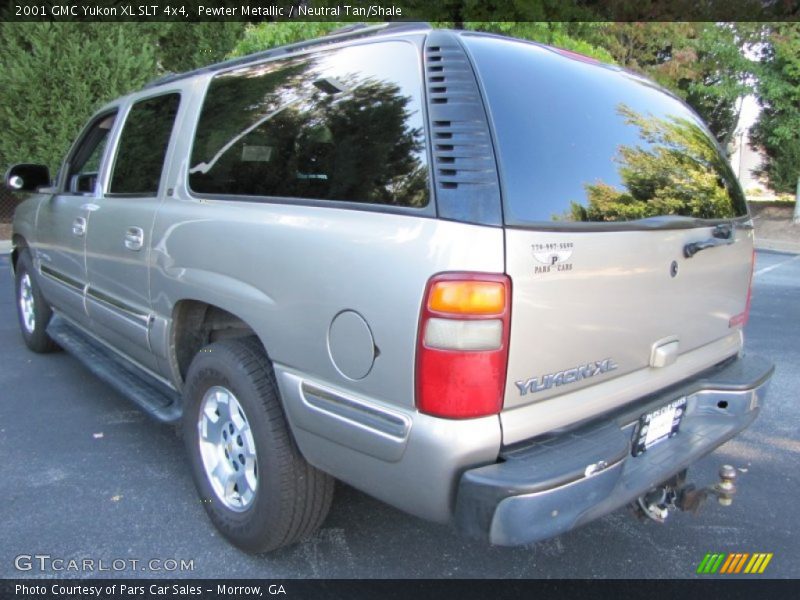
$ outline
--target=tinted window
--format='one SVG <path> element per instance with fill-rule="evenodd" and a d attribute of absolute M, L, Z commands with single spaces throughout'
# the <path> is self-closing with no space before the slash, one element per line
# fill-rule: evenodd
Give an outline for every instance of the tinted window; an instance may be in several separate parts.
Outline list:
<path fill-rule="evenodd" d="M 167 150 L 180 100 L 180 94 L 167 94 L 135 103 L 130 110 L 121 135 L 111 181 L 109 193 L 145 195 L 157 195 Z"/>
<path fill-rule="evenodd" d="M 107 143 L 110 131 L 116 118 L 116 114 L 101 116 L 94 122 L 86 132 L 78 145 L 69 160 L 69 169 L 67 177 L 67 189 L 73 193 L 94 193 L 101 162 Z"/>
<path fill-rule="evenodd" d="M 519 42 L 469 36 L 466 40 L 482 79 L 495 128 L 498 155 L 503 171 L 504 215 L 506 223 L 514 225 L 547 222 L 621 222 L 667 215 L 704 219 L 720 219 L 746 215 L 745 199 L 729 164 L 699 118 L 681 102 L 633 74 L 567 57 L 553 50 Z"/>
<path fill-rule="evenodd" d="M 376 203 L 420 207 L 428 203 L 427 166 L 420 95 L 419 57 L 415 48 L 408 43 L 394 42 L 358 46 L 308 57 L 257 65 L 217 76 L 211 82 L 199 120 L 192 153 L 189 180 L 192 190 L 199 193 L 250 196 L 269 196 Z"/>

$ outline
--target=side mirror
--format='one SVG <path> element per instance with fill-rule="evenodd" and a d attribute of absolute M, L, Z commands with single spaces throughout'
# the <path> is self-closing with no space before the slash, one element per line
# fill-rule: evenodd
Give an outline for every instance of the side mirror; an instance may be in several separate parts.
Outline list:
<path fill-rule="evenodd" d="M 50 186 L 50 177 L 48 168 L 45 165 L 27 164 L 17 164 L 10 167 L 5 175 L 5 185 L 13 191 L 35 191 L 40 187 Z"/>

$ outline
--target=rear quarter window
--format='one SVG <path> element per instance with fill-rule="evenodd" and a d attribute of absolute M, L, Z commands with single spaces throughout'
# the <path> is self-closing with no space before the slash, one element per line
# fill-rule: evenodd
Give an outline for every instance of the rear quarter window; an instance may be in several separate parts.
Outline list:
<path fill-rule="evenodd" d="M 564 55 L 555 50 L 523 42 L 480 36 L 463 36 L 483 86 L 494 129 L 503 189 L 504 218 L 507 225 L 527 226 L 546 223 L 549 227 L 570 226 L 585 223 L 621 223 L 656 217 L 671 216 L 715 220 L 739 217 L 748 214 L 744 197 L 727 160 L 701 120 L 685 104 L 641 77 L 606 65 L 592 64 Z"/>
<path fill-rule="evenodd" d="M 189 172 L 189 186 L 194 193 L 227 196 L 240 196 L 255 200 L 273 197 L 318 200 L 332 200 L 423 208 L 429 201 L 428 171 L 421 102 L 420 59 L 416 47 L 405 42 L 385 42 L 362 45 L 285 60 L 259 64 L 218 75 L 211 81 L 198 123 Z"/>

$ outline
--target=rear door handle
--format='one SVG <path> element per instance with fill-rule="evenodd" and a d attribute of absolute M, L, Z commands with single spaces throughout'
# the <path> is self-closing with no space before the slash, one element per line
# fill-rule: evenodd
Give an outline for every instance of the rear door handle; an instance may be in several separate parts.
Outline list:
<path fill-rule="evenodd" d="M 683 249 L 685 258 L 691 258 L 700 251 L 711 248 L 732 244 L 736 242 L 732 225 L 728 223 L 724 223 L 716 226 L 712 233 L 712 238 L 696 242 L 686 244 Z"/>
<path fill-rule="evenodd" d="M 692 258 L 694 255 L 703 250 L 720 246 L 735 244 L 735 239 L 727 239 L 709 238 L 709 239 L 697 242 L 689 243 L 684 246 L 684 258 Z"/>
<path fill-rule="evenodd" d="M 77 217 L 73 222 L 72 231 L 75 236 L 82 237 L 85 235 L 86 230 L 87 220 L 83 217 Z"/>
<path fill-rule="evenodd" d="M 143 247 L 144 239 L 144 233 L 142 229 L 138 227 L 129 227 L 126 231 L 124 242 L 126 248 L 133 251 L 138 251 Z"/>

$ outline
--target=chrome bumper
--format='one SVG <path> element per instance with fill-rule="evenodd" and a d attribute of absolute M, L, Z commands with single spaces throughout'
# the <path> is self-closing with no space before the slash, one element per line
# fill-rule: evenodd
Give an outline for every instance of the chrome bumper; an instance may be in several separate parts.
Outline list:
<path fill-rule="evenodd" d="M 757 417 L 775 366 L 764 359 L 746 356 L 738 358 L 637 403 L 621 412 L 566 433 L 505 451 L 502 462 L 466 471 L 460 481 L 456 503 L 455 524 L 463 532 L 503 546 L 522 545 L 555 536 L 616 510 L 683 470 L 746 428 Z M 677 435 L 654 446 L 638 456 L 631 453 L 635 424 L 639 416 L 680 397 L 687 397 L 686 409 Z"/>

